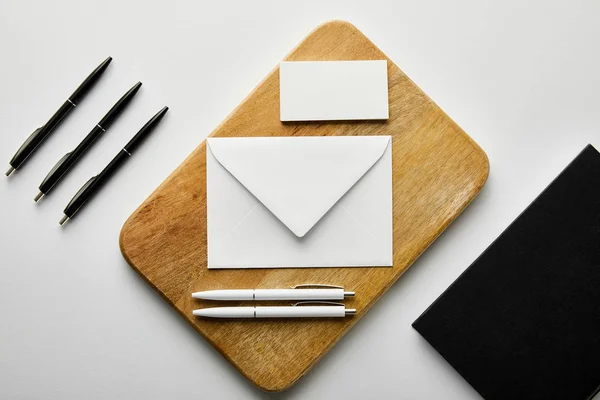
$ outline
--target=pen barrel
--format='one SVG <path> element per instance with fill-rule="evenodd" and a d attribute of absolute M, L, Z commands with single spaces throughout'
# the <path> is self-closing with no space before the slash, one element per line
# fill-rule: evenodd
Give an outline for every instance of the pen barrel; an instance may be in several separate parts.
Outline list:
<path fill-rule="evenodd" d="M 254 300 L 262 300 L 266 301 L 271 300 L 344 300 L 344 289 L 334 288 L 326 288 L 324 289 L 255 289 L 255 295 Z"/>
<path fill-rule="evenodd" d="M 109 57 L 101 63 L 77 88 L 68 99 L 75 104 L 78 104 L 83 98 L 91 89 L 95 84 L 104 72 L 112 60 L 113 58 Z"/>
<path fill-rule="evenodd" d="M 99 137 L 104 133 L 105 129 L 103 129 L 97 124 L 86 136 L 78 145 L 73 151 L 74 159 L 73 161 L 75 161 L 84 154 Z"/>
<path fill-rule="evenodd" d="M 192 311 L 194 316 L 213 318 L 255 318 L 255 307 L 213 307 L 211 308 L 205 308 Z"/>
<path fill-rule="evenodd" d="M 67 100 L 52 116 L 47 123 L 32 133 L 29 137 L 21 146 L 17 151 L 9 163 L 13 167 L 17 169 L 29 158 L 43 141 L 50 135 L 63 119 L 75 106 L 69 102 Z"/>
<path fill-rule="evenodd" d="M 121 97 L 113 106 L 101 120 L 98 125 L 106 131 L 112 123 L 120 116 L 133 99 L 139 90 L 143 83 L 138 82 Z"/>
<path fill-rule="evenodd" d="M 75 108 L 75 105 L 74 105 L 68 101 L 64 102 L 43 127 L 41 134 L 43 133 L 45 137 L 50 133 L 57 127 L 67 114 Z"/>
<path fill-rule="evenodd" d="M 323 289 L 236 289 L 214 290 L 193 293 L 192 297 L 197 299 L 217 301 L 264 301 L 287 300 L 344 300 L 344 289 L 338 288 L 327 288 Z"/>
<path fill-rule="evenodd" d="M 91 131 L 74 150 L 68 153 L 62 158 L 57 163 L 48 174 L 40 185 L 39 189 L 41 193 L 48 194 L 58 182 L 77 162 L 104 131 L 96 125 Z"/>
<path fill-rule="evenodd" d="M 272 306 L 270 307 L 256 307 L 256 318 L 334 318 L 345 317 L 345 306 L 286 306 L 280 307 Z"/>
<path fill-rule="evenodd" d="M 249 301 L 254 300 L 254 289 L 226 289 L 224 290 L 212 290 L 200 292 L 193 293 L 191 297 L 198 299 L 216 301 Z"/>
<path fill-rule="evenodd" d="M 97 177 L 96 189 L 98 189 L 105 184 L 108 179 L 120 168 L 131 155 L 122 149 L 111 161 Z"/>
<path fill-rule="evenodd" d="M 215 307 L 193 310 L 193 316 L 213 318 L 222 318 L 226 319 L 231 318 L 237 319 L 244 318 L 336 318 L 346 317 L 346 310 L 344 306 L 281 306 L 251 307 Z"/>
<path fill-rule="evenodd" d="M 124 147 L 126 151 L 132 154 L 141 144 L 149 135 L 156 127 L 165 115 L 168 110 L 168 107 L 164 107 L 148 121 Z"/>
<path fill-rule="evenodd" d="M 69 218 L 72 218 L 87 202 L 108 180 L 125 161 L 129 158 L 129 154 L 122 150 L 113 159 L 102 172 L 88 181 L 77 193 L 72 199 L 64 210 L 64 214 Z"/>

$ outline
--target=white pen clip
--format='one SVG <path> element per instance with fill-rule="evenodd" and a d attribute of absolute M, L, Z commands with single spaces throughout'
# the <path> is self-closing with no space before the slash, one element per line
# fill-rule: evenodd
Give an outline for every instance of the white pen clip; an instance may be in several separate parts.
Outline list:
<path fill-rule="evenodd" d="M 291 286 L 292 289 L 303 288 L 315 287 L 320 288 L 336 288 L 343 289 L 343 286 L 334 285 L 324 284 L 299 284 L 301 285 L 297 285 Z"/>
<path fill-rule="evenodd" d="M 356 309 L 345 308 L 345 303 L 326 301 L 303 301 L 292 304 L 293 307 L 295 307 L 312 304 L 316 304 L 334 306 L 339 306 L 344 307 L 344 315 L 347 316 L 355 315 L 356 313 Z"/>
<path fill-rule="evenodd" d="M 343 291 L 344 287 L 343 286 L 324 284 L 301 284 L 297 285 L 291 286 L 292 289 L 309 288 L 325 288 L 342 289 Z M 349 291 L 344 291 L 344 297 L 353 297 L 355 294 L 355 292 Z"/>
<path fill-rule="evenodd" d="M 345 306 L 345 304 L 340 302 L 324 301 L 301 301 L 299 302 L 293 303 L 292 306 L 299 306 L 311 304 L 324 304 L 328 305 Z"/>

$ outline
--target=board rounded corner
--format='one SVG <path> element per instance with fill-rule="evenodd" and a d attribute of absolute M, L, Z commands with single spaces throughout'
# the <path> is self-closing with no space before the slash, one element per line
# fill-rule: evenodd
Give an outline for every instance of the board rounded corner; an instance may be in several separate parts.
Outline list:
<path fill-rule="evenodd" d="M 119 248 L 121 253 L 123 257 L 126 261 L 131 267 L 135 268 L 134 264 L 130 256 L 128 247 L 127 242 L 127 236 L 129 232 L 133 230 L 132 225 L 133 225 L 133 221 L 136 217 L 138 213 L 138 209 L 130 215 L 121 228 L 119 235 Z"/>
<path fill-rule="evenodd" d="M 474 147 L 474 151 L 482 158 L 481 173 L 480 179 L 477 183 L 477 190 L 475 194 L 476 195 L 479 193 L 487 181 L 489 177 L 490 169 L 490 163 L 489 158 L 486 152 L 469 136 L 470 141 L 472 146 Z"/>
<path fill-rule="evenodd" d="M 310 32 L 308 36 L 319 31 L 320 30 L 326 28 L 336 28 L 341 27 L 349 29 L 355 31 L 359 31 L 359 29 L 352 23 L 348 21 L 340 19 L 333 19 L 322 22 L 314 28 L 312 32 Z"/>
<path fill-rule="evenodd" d="M 260 390 L 267 393 L 280 393 L 285 391 L 289 389 L 296 384 L 298 380 L 303 376 L 301 375 L 285 382 L 274 383 L 270 382 L 261 383 L 254 380 L 248 377 L 245 377 L 252 382 L 252 384 Z"/>

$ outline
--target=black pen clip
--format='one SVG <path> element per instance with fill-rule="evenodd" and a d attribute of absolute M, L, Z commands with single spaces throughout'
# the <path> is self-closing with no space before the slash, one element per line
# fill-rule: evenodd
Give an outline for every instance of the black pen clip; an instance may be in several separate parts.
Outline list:
<path fill-rule="evenodd" d="M 53 176 L 56 172 L 64 163 L 72 153 L 73 152 L 69 152 L 62 157 L 49 172 L 42 182 L 40 186 L 40 187 L 44 186 L 48 179 Z"/>
<path fill-rule="evenodd" d="M 73 152 L 68 152 L 70 153 L 65 154 L 56 164 L 51 170 L 48 175 L 52 175 L 65 161 L 72 153 Z"/>
<path fill-rule="evenodd" d="M 69 203 L 66 208 L 68 208 L 74 203 L 78 200 L 81 195 L 94 181 L 98 176 L 99 175 L 96 175 L 89 179 L 79 190 L 73 197 Z"/>
<path fill-rule="evenodd" d="M 21 146 L 19 150 L 26 147 L 35 137 L 43 128 L 45 126 L 43 125 L 34 130 L 25 141 Z"/>

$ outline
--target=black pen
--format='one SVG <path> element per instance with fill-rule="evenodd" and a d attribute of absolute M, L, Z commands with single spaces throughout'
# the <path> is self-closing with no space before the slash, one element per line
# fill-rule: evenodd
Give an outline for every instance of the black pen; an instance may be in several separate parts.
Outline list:
<path fill-rule="evenodd" d="M 69 170 L 86 152 L 93 144 L 109 127 L 121 114 L 137 93 L 143 83 L 139 82 L 124 94 L 102 119 L 91 131 L 74 150 L 63 156 L 47 175 L 39 187 L 39 194 L 33 199 L 36 203 L 45 195 L 47 195 L 60 180 Z"/>
<path fill-rule="evenodd" d="M 145 124 L 140 130 L 124 147 L 116 156 L 105 168 L 101 173 L 93 177 L 87 182 L 83 186 L 75 195 L 65 209 L 63 217 L 58 224 L 62 225 L 70 219 L 72 219 L 81 208 L 108 180 L 116 171 L 133 153 L 142 142 L 153 130 L 168 111 L 168 107 L 164 107 Z"/>
<path fill-rule="evenodd" d="M 10 176 L 15 170 L 19 169 L 38 147 L 54 130 L 68 113 L 78 104 L 94 85 L 113 59 L 109 57 L 104 61 L 93 71 L 44 125 L 36 129 L 25 141 L 17 151 L 9 163 L 10 167 L 6 173 L 6 176 Z"/>

